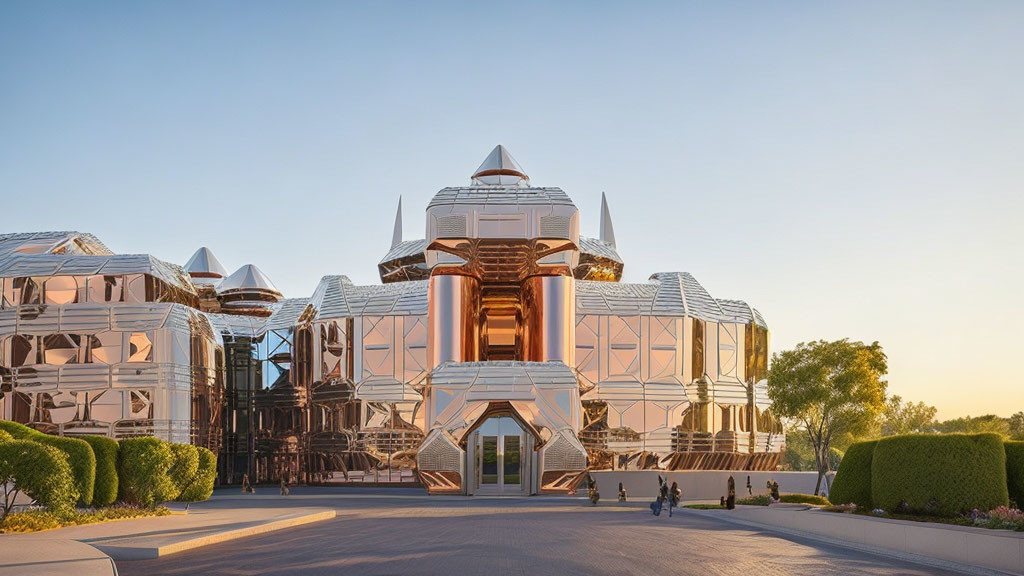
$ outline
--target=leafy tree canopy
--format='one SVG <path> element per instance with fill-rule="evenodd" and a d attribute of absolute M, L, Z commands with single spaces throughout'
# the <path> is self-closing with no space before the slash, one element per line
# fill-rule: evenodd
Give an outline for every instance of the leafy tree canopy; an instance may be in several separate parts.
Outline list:
<path fill-rule="evenodd" d="M 937 409 L 922 402 L 915 403 L 908 401 L 904 403 L 900 396 L 894 394 L 887 402 L 884 409 L 884 417 L 881 432 L 883 436 L 917 433 L 935 432 L 937 424 L 935 417 L 937 413 Z"/>
<path fill-rule="evenodd" d="M 845 435 L 856 437 L 871 431 L 885 407 L 886 389 L 887 358 L 880 344 L 876 342 L 868 345 L 843 339 L 836 341 L 818 341 L 798 344 L 795 349 L 774 354 L 767 384 L 773 411 L 781 417 L 792 419 L 806 434 L 814 453 L 815 464 L 819 472 L 819 488 L 822 479 L 830 469 L 829 454 L 833 439 Z"/>
<path fill-rule="evenodd" d="M 936 425 L 936 431 L 942 433 L 966 433 L 970 434 L 987 433 L 995 433 L 1005 437 L 1011 437 L 1011 430 L 1010 419 L 1004 418 L 990 414 L 976 417 L 968 416 L 941 422 Z"/>

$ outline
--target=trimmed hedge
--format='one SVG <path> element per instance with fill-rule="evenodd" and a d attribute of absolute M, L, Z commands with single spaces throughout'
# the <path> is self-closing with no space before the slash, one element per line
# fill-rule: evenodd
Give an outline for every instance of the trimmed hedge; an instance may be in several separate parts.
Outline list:
<path fill-rule="evenodd" d="M 1018 508 L 1024 508 L 1024 441 L 1005 442 L 1007 480 L 1009 495 L 1010 499 L 1014 501 Z"/>
<path fill-rule="evenodd" d="M 0 483 L 13 482 L 17 489 L 33 498 L 37 503 L 46 507 L 59 516 L 70 516 L 74 511 L 74 506 L 79 497 L 75 484 L 71 466 L 64 452 L 52 446 L 28 440 L 12 440 L 0 443 Z"/>
<path fill-rule="evenodd" d="M 67 455 L 77 490 L 79 494 L 79 501 L 87 507 L 92 504 L 96 472 L 96 459 L 91 447 L 86 441 L 77 438 L 56 436 L 41 433 L 30 437 L 32 441 L 52 446 L 63 452 Z"/>
<path fill-rule="evenodd" d="M 92 504 L 97 507 L 108 506 L 116 501 L 118 493 L 118 473 L 117 469 L 119 446 L 116 440 L 103 436 L 87 435 L 78 437 L 88 443 L 94 452 L 96 463 L 96 470 Z"/>
<path fill-rule="evenodd" d="M 29 440 L 55 447 L 66 455 L 71 467 L 77 491 L 81 502 L 85 505 L 89 506 L 92 502 L 96 470 L 96 460 L 92 450 L 88 443 L 79 439 L 51 435 L 40 432 L 22 424 L 5 420 L 0 420 L 0 429 L 8 433 L 16 439 Z"/>
<path fill-rule="evenodd" d="M 860 508 L 873 509 L 872 492 L 872 463 L 873 455 L 877 441 L 867 441 L 853 444 L 847 449 L 837 471 L 836 476 L 832 483 L 828 499 L 838 504 L 855 504 Z"/>
<path fill-rule="evenodd" d="M 169 446 L 172 452 L 174 459 L 168 474 L 175 487 L 175 493 L 173 499 L 178 499 L 183 491 L 189 486 L 198 473 L 200 461 L 198 449 L 194 446 L 189 444 L 181 444 L 171 443 Z"/>
<path fill-rule="evenodd" d="M 15 439 L 27 439 L 35 435 L 40 435 L 42 433 L 22 424 L 6 420 L 0 420 L 0 429 L 8 433 Z"/>
<path fill-rule="evenodd" d="M 183 502 L 195 502 L 208 500 L 212 495 L 217 474 L 217 456 L 210 450 L 202 447 L 198 447 L 199 464 L 197 473 L 178 497 L 177 500 Z"/>
<path fill-rule="evenodd" d="M 883 438 L 877 442 L 872 459 L 872 504 L 891 512 L 900 511 L 948 516 L 977 509 L 986 511 L 1008 504 L 1005 450 L 1002 439 L 998 434 L 964 434 L 926 435 L 915 434 Z"/>
<path fill-rule="evenodd" d="M 178 493 L 174 483 L 168 473 L 174 463 L 174 455 L 168 443 L 154 437 L 138 437 L 121 440 L 118 463 L 119 481 L 119 497 L 125 503 L 148 507 L 154 506 L 162 502 L 173 500 Z"/>

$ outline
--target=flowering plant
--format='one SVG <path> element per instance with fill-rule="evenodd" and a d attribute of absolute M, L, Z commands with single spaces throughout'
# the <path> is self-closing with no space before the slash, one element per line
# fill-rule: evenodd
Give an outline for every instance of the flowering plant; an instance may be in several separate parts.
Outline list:
<path fill-rule="evenodd" d="M 971 513 L 971 517 L 975 525 L 988 528 L 1024 531 L 1024 511 L 1014 508 L 1010 508 L 1006 506 L 1000 506 L 986 513 L 980 513 L 976 510 Z"/>

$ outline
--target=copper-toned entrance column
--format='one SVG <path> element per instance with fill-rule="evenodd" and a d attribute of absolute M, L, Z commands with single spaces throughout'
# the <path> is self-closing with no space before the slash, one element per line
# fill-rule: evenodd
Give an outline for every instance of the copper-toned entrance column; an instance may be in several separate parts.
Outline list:
<path fill-rule="evenodd" d="M 523 343 L 523 360 L 540 362 L 560 361 L 569 366 L 575 366 L 575 309 L 574 278 L 570 276 L 534 276 L 524 280 L 522 284 L 522 295 L 524 324 Z"/>
<path fill-rule="evenodd" d="M 435 275 L 430 278 L 428 288 L 428 325 L 429 329 L 428 344 L 429 367 L 433 368 L 447 361 L 466 362 L 479 360 L 479 284 L 475 278 L 461 275 Z"/>

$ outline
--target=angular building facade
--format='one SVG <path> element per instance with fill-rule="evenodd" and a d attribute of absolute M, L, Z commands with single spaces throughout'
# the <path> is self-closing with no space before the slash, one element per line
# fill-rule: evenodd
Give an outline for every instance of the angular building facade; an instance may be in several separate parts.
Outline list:
<path fill-rule="evenodd" d="M 785 439 L 767 400 L 768 329 L 759 313 L 742 301 L 715 299 L 687 273 L 656 273 L 644 284 L 625 284 L 607 203 L 602 197 L 599 238 L 580 237 L 580 213 L 561 188 L 535 187 L 505 148 L 497 146 L 472 176 L 468 186 L 441 189 L 427 206 L 425 238 L 403 241 L 400 203 L 391 247 L 378 266 L 382 285 L 359 286 L 344 276 L 324 276 L 310 298 L 285 299 L 258 267 L 248 263 L 230 275 L 209 248 L 201 248 L 183 268 L 147 256 L 115 255 L 93 235 L 70 232 L 0 235 L 0 415 L 54 434 L 150 435 L 207 446 L 220 454 L 220 482 L 237 483 L 244 473 L 262 482 L 286 478 L 307 483 L 419 483 L 432 493 L 517 494 L 569 491 L 589 469 L 775 470 Z"/>

